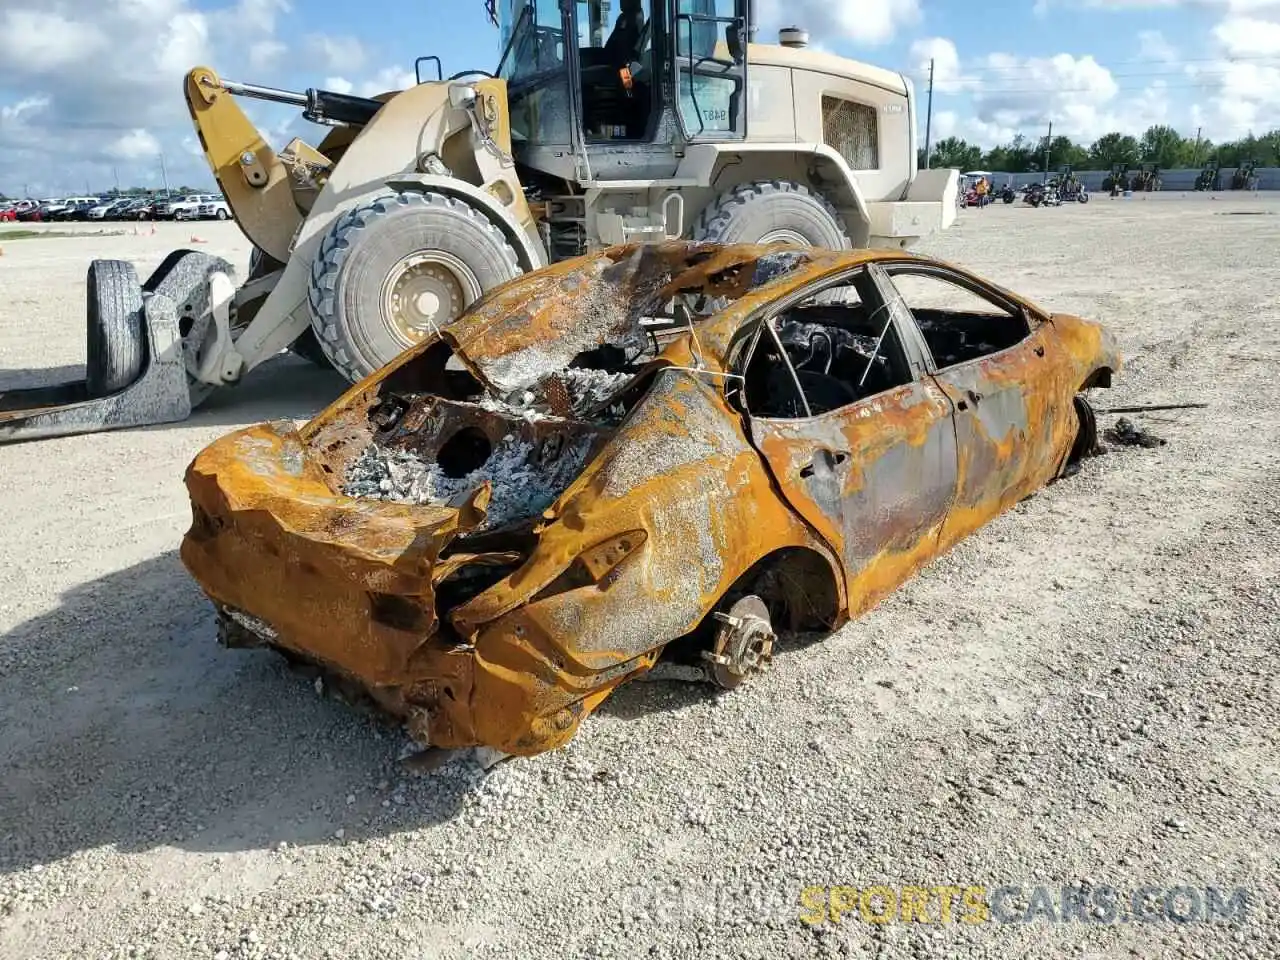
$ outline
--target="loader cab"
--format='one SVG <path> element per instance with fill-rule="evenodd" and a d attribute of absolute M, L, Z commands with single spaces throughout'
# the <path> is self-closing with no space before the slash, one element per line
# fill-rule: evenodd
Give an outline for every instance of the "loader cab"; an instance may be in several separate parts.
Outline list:
<path fill-rule="evenodd" d="M 573 180 L 610 180 L 669 176 L 676 166 L 676 147 L 685 142 L 739 140 L 746 137 L 746 50 L 748 0 L 519 0 L 500 8 L 513 21 L 497 74 L 507 81 L 511 129 L 517 160 L 532 169 Z"/>

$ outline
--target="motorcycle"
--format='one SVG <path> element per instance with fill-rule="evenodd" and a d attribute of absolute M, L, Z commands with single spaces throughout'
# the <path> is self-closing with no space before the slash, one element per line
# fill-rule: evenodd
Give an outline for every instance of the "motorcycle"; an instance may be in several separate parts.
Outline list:
<path fill-rule="evenodd" d="M 1001 190 L 999 195 L 1003 203 L 1008 204 L 1012 204 L 1016 198 L 1016 194 L 1011 184 L 1006 184 Z"/>

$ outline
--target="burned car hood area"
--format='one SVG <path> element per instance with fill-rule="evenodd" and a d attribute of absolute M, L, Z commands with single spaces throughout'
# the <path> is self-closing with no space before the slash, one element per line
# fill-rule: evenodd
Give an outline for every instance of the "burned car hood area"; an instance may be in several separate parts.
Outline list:
<path fill-rule="evenodd" d="M 773 625 L 834 627 L 866 607 L 928 559 L 947 537 L 943 518 L 963 495 L 965 531 L 1000 510 L 1017 491 L 1058 474 L 1078 440 L 1072 398 L 1080 384 L 1119 364 L 1103 330 L 1074 318 L 1038 318 L 1057 332 L 1045 399 L 1008 397 L 998 402 L 1038 438 L 1032 455 L 993 420 L 953 425 L 948 389 L 924 374 L 904 393 L 893 377 L 911 374 L 897 309 L 868 310 L 885 278 L 865 272 L 874 263 L 933 263 L 908 254 L 673 243 L 617 246 L 525 275 L 491 292 L 449 325 L 351 389 L 300 430 L 278 421 L 231 433 L 199 453 L 185 475 L 194 517 L 180 556 L 218 610 L 220 639 L 229 646 L 267 645 L 333 673 L 398 717 L 420 744 L 448 748 L 482 745 L 524 756 L 560 746 L 619 684 L 651 668 L 662 654 L 709 658 L 729 686 L 766 653 Z M 891 495 L 921 469 L 949 471 L 927 498 L 939 520 L 927 529 L 902 516 Z M 1004 487 L 994 499 L 959 472 L 990 457 Z M 830 303 L 812 296 L 861 269 L 857 283 Z M 819 421 L 862 406 L 848 423 Z M 843 329 L 824 317 L 843 310 Z M 971 341 L 998 336 L 982 326 Z M 968 341 L 949 330 L 955 350 Z"/>

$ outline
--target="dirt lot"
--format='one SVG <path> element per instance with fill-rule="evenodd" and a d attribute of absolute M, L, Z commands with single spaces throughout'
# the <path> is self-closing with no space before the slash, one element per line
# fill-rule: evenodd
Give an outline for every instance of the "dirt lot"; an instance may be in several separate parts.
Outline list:
<path fill-rule="evenodd" d="M 398 771 L 403 737 L 321 696 L 271 655 L 219 650 L 209 609 L 175 555 L 189 518 L 181 473 L 200 447 L 231 428 L 273 416 L 307 417 L 338 392 L 341 381 L 291 357 L 275 361 L 183 425 L 0 447 L 0 956 L 10 957 L 461 957 L 465 956 L 1252 957 L 1280 957 L 1275 866 L 1280 853 L 1280 690 L 1273 659 L 1280 646 L 1280 394 L 1280 199 L 1115 201 L 1099 196 L 1086 206 L 1047 210 L 1000 206 L 964 213 L 958 226 L 926 247 L 1054 307 L 1101 319 L 1116 330 L 1129 365 L 1099 404 L 1206 401 L 1210 408 L 1139 417 L 1167 446 L 1116 449 L 991 524 L 855 624 L 821 643 L 785 645 L 769 675 L 727 696 L 673 681 L 624 687 L 566 750 L 480 772 L 464 762 L 419 779 Z M 32 377 L 16 368 L 76 368 L 83 358 L 83 269 L 95 255 L 134 259 L 144 273 L 194 234 L 243 265 L 248 247 L 233 226 L 186 223 L 118 235 L 0 242 L 0 389 Z M 929 887 L 926 922 L 867 922 L 856 905 L 838 923 L 801 921 L 828 894 L 805 887 Z M 1209 889 L 1248 891 L 1236 925 L 1211 918 Z M 984 887 L 989 923 L 973 908 L 949 887 Z M 1191 919 L 1138 922 L 1129 914 L 1135 896 L 1153 912 Z M 1063 910 L 1076 884 L 1086 906 Z M 880 894 L 863 904 L 873 917 L 885 907 Z"/>

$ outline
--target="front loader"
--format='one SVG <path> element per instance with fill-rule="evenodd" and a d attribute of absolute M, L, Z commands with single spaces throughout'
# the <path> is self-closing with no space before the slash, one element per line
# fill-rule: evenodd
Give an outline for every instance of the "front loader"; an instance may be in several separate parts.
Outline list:
<path fill-rule="evenodd" d="M 373 99 L 314 89 L 301 93 L 225 80 L 208 66 L 190 70 L 183 90 L 202 147 L 235 219 L 255 249 L 243 283 L 224 259 L 179 249 L 141 286 L 126 263 L 99 260 L 89 268 L 89 347 L 85 382 L 0 395 L 0 441 L 181 420 L 215 388 L 232 385 L 286 348 L 359 381 L 459 315 L 480 297 L 525 272 L 622 241 L 685 238 L 718 242 L 762 242 L 825 247 L 908 246 L 955 221 L 957 171 L 917 169 L 915 95 L 905 75 L 808 49 L 807 34 L 793 27 L 781 32 L 778 44 L 752 43 L 752 0 L 624 0 L 612 26 L 609 0 L 517 1 L 501 5 L 508 42 L 496 72 L 467 71 L 444 78 L 435 57 L 436 77 Z M 237 104 L 244 97 L 298 106 L 306 119 L 332 128 L 315 148 L 297 138 L 276 152 Z"/>

